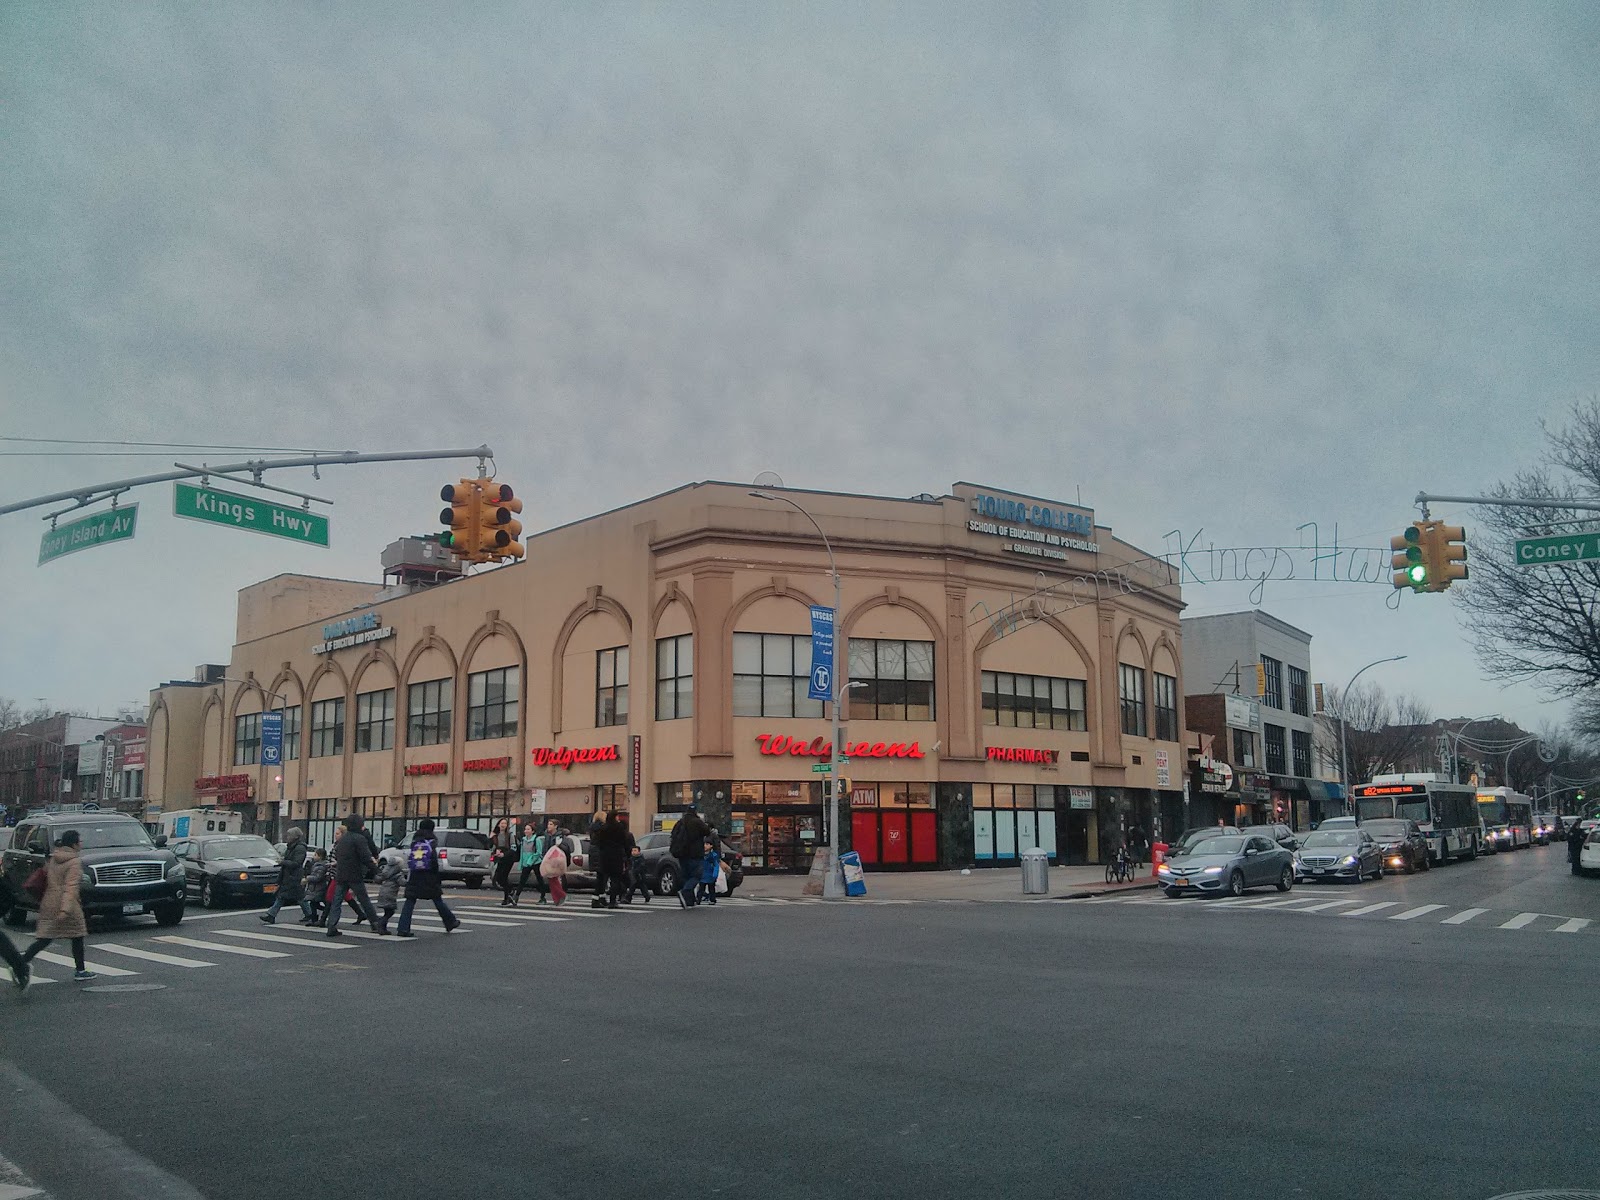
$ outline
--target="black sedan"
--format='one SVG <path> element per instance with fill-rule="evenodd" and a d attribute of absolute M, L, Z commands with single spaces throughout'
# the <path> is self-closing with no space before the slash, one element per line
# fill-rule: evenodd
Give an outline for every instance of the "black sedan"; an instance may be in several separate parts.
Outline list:
<path fill-rule="evenodd" d="M 1295 872 L 1297 880 L 1351 879 L 1358 883 L 1369 877 L 1381 879 L 1384 871 L 1383 858 L 1377 841 L 1363 828 L 1336 828 L 1313 831 L 1306 836 L 1296 856 Z"/>
<path fill-rule="evenodd" d="M 1385 869 L 1401 869 L 1407 874 L 1413 874 L 1419 869 L 1426 870 L 1431 867 L 1427 839 L 1416 822 L 1408 819 L 1386 818 L 1366 821 L 1359 827 L 1377 840 Z"/>
<path fill-rule="evenodd" d="M 644 862 L 645 877 L 651 889 L 660 895 L 667 895 L 681 887 L 682 871 L 677 860 L 670 853 L 671 834 L 667 832 L 656 832 L 643 835 L 636 840 Z M 727 879 L 729 896 L 743 882 L 742 853 L 725 839 L 723 843 L 722 856 Z"/>
<path fill-rule="evenodd" d="M 257 835 L 219 835 L 188 838 L 173 843 L 171 847 L 184 867 L 187 879 L 187 895 L 197 897 L 205 908 L 217 908 L 229 901 L 269 902 L 278 887 L 281 857 L 269 842 Z"/>

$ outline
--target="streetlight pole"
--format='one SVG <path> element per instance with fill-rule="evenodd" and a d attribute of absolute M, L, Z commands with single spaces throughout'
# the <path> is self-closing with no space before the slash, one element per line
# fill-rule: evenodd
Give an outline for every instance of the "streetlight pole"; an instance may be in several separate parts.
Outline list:
<path fill-rule="evenodd" d="M 1341 783 L 1345 793 L 1345 801 L 1348 809 L 1350 802 L 1348 779 L 1346 740 L 1346 713 L 1349 691 L 1364 672 L 1377 665 L 1404 660 L 1409 656 L 1401 654 L 1373 661 L 1359 669 L 1340 693 L 1340 749 Z"/>
<path fill-rule="evenodd" d="M 758 499 L 788 504 L 808 520 L 817 531 L 827 553 L 834 590 L 831 688 L 831 719 L 830 724 L 832 767 L 827 783 L 829 798 L 826 844 L 817 851 L 824 857 L 822 895 L 826 898 L 838 898 L 843 895 L 843 882 L 838 860 L 839 791 L 845 755 L 841 739 L 840 707 L 842 698 L 848 695 L 843 648 L 842 611 L 842 583 L 834 553 L 824 531 L 810 512 L 789 497 L 752 489 L 748 494 Z"/>

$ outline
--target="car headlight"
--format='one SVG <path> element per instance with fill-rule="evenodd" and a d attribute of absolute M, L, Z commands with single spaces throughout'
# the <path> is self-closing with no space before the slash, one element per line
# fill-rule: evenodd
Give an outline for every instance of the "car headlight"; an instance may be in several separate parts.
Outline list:
<path fill-rule="evenodd" d="M 1217 875 L 1222 873 L 1223 869 L 1221 866 L 1212 866 L 1204 869 L 1201 873 L 1207 875 Z"/>
<path fill-rule="evenodd" d="M 1341 865 L 1354 865 L 1358 863 L 1358 856 L 1354 855 L 1349 855 L 1342 860 Z"/>
<path fill-rule="evenodd" d="M 182 879 L 185 873 L 182 863 L 175 862 L 166 868 L 166 877 L 169 881 Z"/>
<path fill-rule="evenodd" d="M 237 878 L 241 881 L 248 881 L 249 877 L 248 872 L 239 872 Z"/>
<path fill-rule="evenodd" d="M 1158 874 L 1165 875 L 1170 875 L 1171 871 L 1170 867 L 1163 863 L 1158 870 Z"/>

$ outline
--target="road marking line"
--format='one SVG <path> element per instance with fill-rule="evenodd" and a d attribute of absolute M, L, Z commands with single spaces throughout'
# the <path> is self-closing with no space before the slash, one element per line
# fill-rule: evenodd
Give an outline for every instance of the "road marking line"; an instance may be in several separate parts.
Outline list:
<path fill-rule="evenodd" d="M 1314 904 L 1308 907 L 1295 910 L 1300 913 L 1310 913 L 1319 912 L 1346 905 L 1358 903 L 1354 900 L 1340 900 L 1324 901 Z"/>
<path fill-rule="evenodd" d="M 526 922 L 555 919 L 567 919 L 564 916 L 556 918 L 548 913 L 533 913 L 503 914 L 492 917 L 480 917 L 471 914 L 471 910 L 455 909 L 457 917 L 488 923 L 499 923 L 510 926 Z M 437 917 L 436 910 L 428 914 Z M 419 909 L 418 916 L 423 915 Z"/>
<path fill-rule="evenodd" d="M 281 958 L 290 956 L 282 952 L 262 950 L 253 948 L 227 945 L 178 936 L 163 936 L 155 940 L 167 943 L 183 945 L 202 950 L 259 958 Z"/>
<path fill-rule="evenodd" d="M 1391 907 L 1396 907 L 1398 902 L 1382 902 L 1372 904 L 1338 915 L 1342 917 L 1357 917 L 1382 910 Z"/>
<path fill-rule="evenodd" d="M 1440 924 L 1461 925 L 1490 910 L 1482 908 L 1470 908 L 1445 919 Z"/>
<path fill-rule="evenodd" d="M 101 975 L 112 977 L 137 975 L 137 972 L 109 966 L 101 965 L 95 962 L 86 960 L 86 968 Z M 70 957 L 52 952 L 45 951 L 37 953 L 35 957 L 55 964 L 67 967 L 75 967 L 74 960 Z M 96 952 L 100 949 L 97 945 Z"/>
<path fill-rule="evenodd" d="M 1274 900 L 1253 906 L 1258 910 L 1282 908 L 1289 906 L 1315 902 L 1315 897 L 1306 896 L 1281 900 Z"/>
<path fill-rule="evenodd" d="M 460 925 L 500 928 L 517 928 L 519 923 L 506 921 L 493 921 L 470 917 L 465 918 L 457 916 L 457 920 Z M 444 922 L 436 916 L 426 917 L 414 915 L 412 919 L 413 926 L 419 923 L 436 924 L 443 928 Z"/>
<path fill-rule="evenodd" d="M 1591 923 L 1590 919 L 1576 918 L 1567 920 L 1553 931 L 1557 933 L 1577 933 Z"/>
<path fill-rule="evenodd" d="M 1114 904 L 1127 902 L 1128 897 L 1120 896 L 1104 897 L 1085 898 L 1078 902 L 1089 905 L 1108 904 Z"/>
<path fill-rule="evenodd" d="M 1387 919 L 1398 920 L 1411 920 L 1443 908 L 1445 906 L 1438 904 L 1428 904 L 1411 909 L 1399 914 L 1392 915 Z"/>
<path fill-rule="evenodd" d="M 96 947 L 97 953 L 111 953 L 133 958 L 184 968 L 194 969 L 211 967 L 217 964 L 206 961 L 163 954 L 134 947 L 103 943 Z"/>
<path fill-rule="evenodd" d="M 1531 924 L 1541 915 L 1533 912 L 1523 912 L 1498 926 L 1501 929 L 1520 929 Z"/>
<path fill-rule="evenodd" d="M 1216 902 L 1211 907 L 1226 908 L 1234 908 L 1253 907 L 1272 902 L 1272 897 L 1264 896 L 1258 896 L 1239 899 L 1229 899 Z"/>
<path fill-rule="evenodd" d="M 340 950 L 352 948 L 338 939 L 327 939 L 325 933 L 321 941 L 313 941 L 303 937 L 298 937 L 280 933 L 276 934 L 245 930 L 219 930 L 219 935 L 282 944 L 305 945 L 327 949 Z"/>

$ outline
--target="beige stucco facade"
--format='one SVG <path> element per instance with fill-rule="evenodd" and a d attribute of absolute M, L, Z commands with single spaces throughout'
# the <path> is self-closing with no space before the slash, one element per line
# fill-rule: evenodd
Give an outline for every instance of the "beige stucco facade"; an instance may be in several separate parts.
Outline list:
<path fill-rule="evenodd" d="M 288 821 L 328 821 L 352 808 L 397 825 L 422 814 L 475 824 L 498 811 L 590 813 L 598 802 L 626 807 L 635 832 L 647 829 L 660 808 L 690 794 L 726 823 L 761 781 L 799 786 L 797 809 L 817 807 L 817 741 L 830 731 L 819 705 L 805 715 L 747 715 L 754 684 L 736 704 L 735 653 L 753 654 L 750 633 L 810 637 L 810 606 L 833 603 L 828 554 L 810 520 L 784 503 L 755 497 L 744 485 L 701 482 L 526 539 L 526 561 L 384 600 L 378 585 L 283 575 L 240 592 L 237 645 L 223 683 L 157 692 L 152 701 L 150 795 L 174 807 L 176 778 L 251 774 L 260 817 L 275 816 L 276 774 L 235 745 L 241 717 L 284 705 L 300 708 L 299 754 L 284 767 Z M 1053 806 L 1052 838 L 1095 790 L 1082 857 L 1094 858 L 1111 825 L 1152 827 L 1182 789 L 1180 599 L 1171 569 L 1118 539 L 1085 508 L 958 483 L 946 496 L 905 499 L 784 490 L 827 533 L 843 582 L 841 636 L 889 644 L 888 657 L 932 653 L 931 713 L 888 720 L 850 708 L 845 745 L 865 744 L 846 769 L 858 808 L 872 808 L 871 789 L 937 813 L 940 863 L 981 854 L 984 824 L 972 812 L 1030 793 L 1039 812 Z M 985 675 L 997 690 L 1013 677 L 1079 681 L 1066 729 L 995 724 L 1001 699 L 985 709 Z M 469 737 L 473 676 L 505 667 L 516 668 L 514 732 L 498 737 Z M 692 717 L 657 719 L 657 642 L 688 634 L 692 653 Z M 439 744 L 406 745 L 410 686 L 450 679 L 449 737 Z M 359 696 L 394 689 L 392 748 L 357 750 Z M 627 717 L 605 725 L 596 697 L 607 651 L 627 647 Z M 341 752 L 313 753 L 312 705 L 344 700 Z M 1127 665 L 1143 679 L 1144 736 L 1123 701 Z M 550 750 L 599 751 L 599 761 L 538 766 Z M 1175 680 L 1172 720 L 1154 710 L 1166 679 Z M 780 680 L 763 677 L 763 706 L 784 690 Z M 324 630 L 338 620 L 369 629 Z M 1045 817 L 1025 823 L 1040 838 Z"/>

